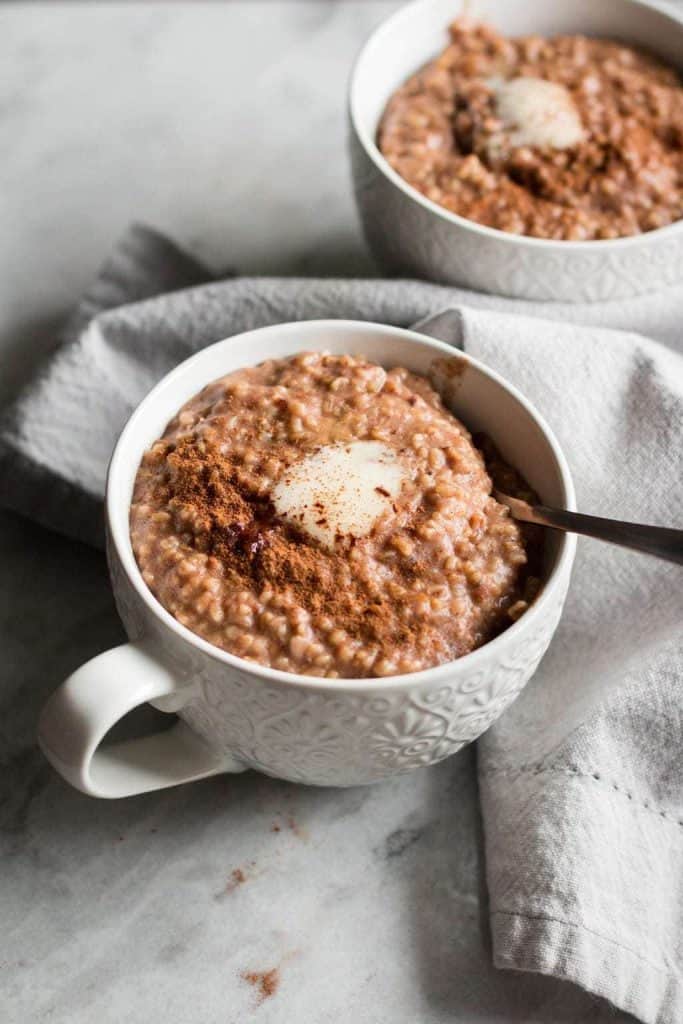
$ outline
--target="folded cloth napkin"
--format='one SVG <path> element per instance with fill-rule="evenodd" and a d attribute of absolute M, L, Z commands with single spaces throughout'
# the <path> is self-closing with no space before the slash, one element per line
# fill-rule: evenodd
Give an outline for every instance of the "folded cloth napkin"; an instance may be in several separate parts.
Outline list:
<path fill-rule="evenodd" d="M 670 349 L 682 344 L 683 285 L 660 295 L 596 306 L 558 306 L 495 298 L 419 282 L 237 278 L 198 286 L 206 271 L 160 236 L 138 226 L 119 245 L 72 320 L 61 346 L 4 418 L 0 436 L 3 503 L 58 530 L 98 544 L 101 539 L 100 512 L 107 461 L 116 438 L 132 408 L 166 371 L 197 349 L 237 331 L 281 321 L 325 317 L 358 318 L 407 325 L 449 306 L 459 311 L 443 323 L 452 340 L 515 383 L 550 421 L 568 457 L 577 487 L 579 507 L 589 512 L 654 523 L 683 525 L 683 358 Z M 581 541 L 570 594 L 558 633 L 537 674 L 516 703 L 479 741 L 479 769 L 494 959 L 499 967 L 540 972 L 571 980 L 649 1023 L 683 1022 L 683 721 L 681 627 L 683 620 L 683 574 L 678 567 L 590 541 Z"/>

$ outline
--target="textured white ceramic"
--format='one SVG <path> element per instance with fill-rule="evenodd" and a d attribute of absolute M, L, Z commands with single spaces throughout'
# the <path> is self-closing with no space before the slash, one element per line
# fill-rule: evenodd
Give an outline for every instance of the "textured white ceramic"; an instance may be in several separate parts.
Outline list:
<path fill-rule="evenodd" d="M 632 238 L 584 242 L 552 241 L 521 237 L 476 224 L 445 210 L 408 185 L 387 163 L 375 144 L 377 126 L 387 100 L 398 85 L 446 45 L 446 27 L 463 8 L 457 0 L 415 0 L 386 20 L 369 39 L 357 60 L 350 83 L 350 148 L 355 195 L 366 237 L 378 261 L 388 271 L 526 299 L 584 302 L 629 297 L 679 282 L 683 273 L 683 221 Z M 683 69 L 683 23 L 678 15 L 635 0 L 574 0 L 570 3 L 550 3 L 545 0 L 470 0 L 466 12 L 491 23 L 507 35 L 574 33 L 616 38 L 642 46 Z"/>
<path fill-rule="evenodd" d="M 548 547 L 545 588 L 529 611 L 496 639 L 460 660 L 418 673 L 382 679 L 348 680 L 315 679 L 265 668 L 219 650 L 181 625 L 158 603 L 141 578 L 130 543 L 128 515 L 134 480 L 143 451 L 157 438 L 179 407 L 211 380 L 240 367 L 303 350 L 361 353 L 384 366 L 401 365 L 430 376 L 437 360 L 457 359 L 460 365 L 446 401 L 471 429 L 486 431 L 548 504 L 574 508 L 574 492 L 567 464 L 549 428 L 522 395 L 493 372 L 446 345 L 411 331 L 354 321 L 313 321 L 259 329 L 215 344 L 177 367 L 153 389 L 134 413 L 119 440 L 110 464 L 106 500 L 109 564 L 116 602 L 131 642 L 99 656 L 76 671 L 48 701 L 40 721 L 39 741 L 47 757 L 69 782 L 94 796 L 115 797 L 147 791 L 219 773 L 250 768 L 301 783 L 342 786 L 369 783 L 439 761 L 476 738 L 502 713 L 532 675 L 557 626 L 567 589 L 576 545 L 573 536 L 553 537 Z M 164 711 L 179 712 L 180 721 L 164 733 L 115 745 L 100 745 L 108 730 L 133 707 L 148 701 Z"/>

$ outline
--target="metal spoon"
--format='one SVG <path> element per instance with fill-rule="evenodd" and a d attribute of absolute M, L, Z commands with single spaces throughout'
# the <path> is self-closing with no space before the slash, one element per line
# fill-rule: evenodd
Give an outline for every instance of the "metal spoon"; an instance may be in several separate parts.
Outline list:
<path fill-rule="evenodd" d="M 558 530 L 580 534 L 642 552 L 679 564 L 683 564 L 683 530 L 630 523 L 602 518 L 559 509 L 554 509 L 541 505 L 531 505 L 524 501 L 494 490 L 493 494 L 496 500 L 508 507 L 514 519 Z"/>

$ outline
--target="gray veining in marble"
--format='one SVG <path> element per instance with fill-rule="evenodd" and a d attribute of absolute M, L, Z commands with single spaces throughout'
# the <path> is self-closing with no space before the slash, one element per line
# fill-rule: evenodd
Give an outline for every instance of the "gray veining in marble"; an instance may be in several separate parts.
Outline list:
<path fill-rule="evenodd" d="M 165 1021 L 174 1024 L 324 1022 L 594 1024 L 625 1019 L 572 987 L 547 979 L 498 973 L 490 965 L 474 757 L 470 749 L 438 767 L 367 790 L 308 790 L 253 775 L 229 777 L 116 803 L 92 801 L 65 786 L 33 746 L 37 713 L 48 692 L 83 660 L 122 639 L 100 555 L 4 514 L 0 519 L 0 724 L 2 859 L 0 882 L 0 1019 L 6 1024 L 111 1024 Z M 249 271 L 363 272 L 370 268 L 352 207 L 344 148 L 344 88 L 353 56 L 363 38 L 394 2 L 289 2 L 3 5 L 0 9 L 0 134 L 3 156 L 0 166 L 0 401 L 8 398 L 54 339 L 54 330 L 117 234 L 133 218 L 142 218 L 168 231 L 214 265 Z M 279 987 L 264 1000 L 244 975 L 278 969 Z M 151 712 L 141 714 L 131 728 L 148 728 Z"/>

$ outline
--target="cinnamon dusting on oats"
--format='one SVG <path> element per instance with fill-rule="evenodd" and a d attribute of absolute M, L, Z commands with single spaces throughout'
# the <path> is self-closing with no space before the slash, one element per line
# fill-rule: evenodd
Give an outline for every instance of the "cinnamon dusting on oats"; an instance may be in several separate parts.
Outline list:
<path fill-rule="evenodd" d="M 195 524 L 193 548 L 219 558 L 227 579 L 234 585 L 260 588 L 269 585 L 276 595 L 292 594 L 297 604 L 313 615 L 329 617 L 352 638 L 380 645 L 403 641 L 409 635 L 405 624 L 399 617 L 397 605 L 381 593 L 369 593 L 366 584 L 348 573 L 348 549 L 363 541 L 338 535 L 337 547 L 343 550 L 330 552 L 310 541 L 294 527 L 277 518 L 270 502 L 236 483 L 234 466 L 229 454 L 222 454 L 216 445 L 205 442 L 199 446 L 190 438 L 181 440 L 166 457 L 172 474 L 169 484 L 169 507 L 193 515 Z M 415 579 L 415 566 L 409 561 L 397 565 L 397 573 L 409 580 Z"/>

